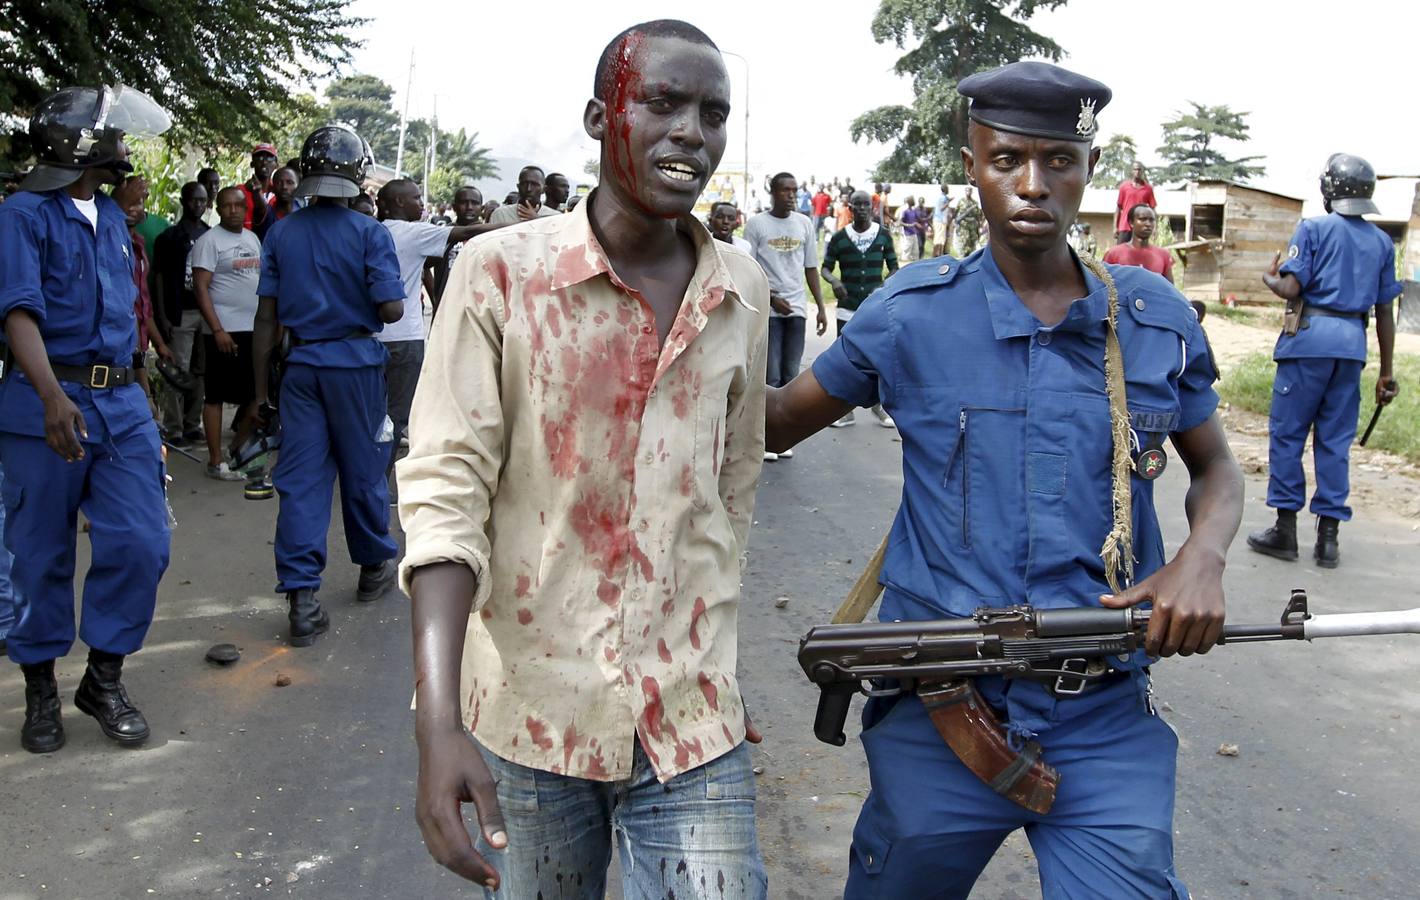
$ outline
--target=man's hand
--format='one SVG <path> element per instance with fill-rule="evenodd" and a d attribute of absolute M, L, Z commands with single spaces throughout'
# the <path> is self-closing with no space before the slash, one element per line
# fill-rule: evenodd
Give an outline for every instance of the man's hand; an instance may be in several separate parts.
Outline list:
<path fill-rule="evenodd" d="M 846 288 L 840 280 L 831 284 L 835 299 L 841 302 L 850 300 Z"/>
<path fill-rule="evenodd" d="M 217 330 L 213 335 L 215 344 L 218 351 L 223 354 L 230 355 L 237 355 L 238 351 L 237 345 L 233 338 L 224 330 Z"/>
<path fill-rule="evenodd" d="M 429 736 L 418 734 L 419 764 L 415 813 L 426 847 L 437 862 L 465 879 L 479 883 L 492 891 L 498 887 L 499 877 L 495 869 L 477 853 L 463 818 L 462 803 L 474 803 L 486 842 L 496 849 L 506 848 L 507 839 L 503 817 L 497 799 L 495 782 L 479 751 L 461 728 L 444 728 Z"/>
<path fill-rule="evenodd" d="M 1131 607 L 1145 601 L 1154 601 L 1144 649 L 1151 657 L 1168 657 L 1176 653 L 1183 656 L 1205 653 L 1215 645 L 1222 633 L 1225 615 L 1225 604 L 1222 586 L 1223 558 L 1192 552 L 1185 546 L 1172 561 L 1149 577 L 1119 594 L 1101 596 L 1101 604 L 1109 608 Z"/>
<path fill-rule="evenodd" d="M 62 391 L 44 399 L 45 437 L 48 446 L 68 462 L 80 461 L 85 455 L 81 440 L 88 437 L 85 419 L 74 403 Z"/>
<path fill-rule="evenodd" d="M 826 308 L 821 304 L 817 307 L 816 324 L 816 334 L 820 336 L 824 335 L 827 331 L 828 323 Z"/>
<path fill-rule="evenodd" d="M 161 345 L 155 345 L 155 352 L 158 357 L 169 363 L 176 365 L 176 359 L 174 354 L 170 348 L 165 344 Z"/>
<path fill-rule="evenodd" d="M 785 299 L 777 294 L 771 293 L 770 298 L 771 309 L 775 312 L 781 315 L 789 315 L 793 312 L 791 304 Z"/>
<path fill-rule="evenodd" d="M 763 739 L 762 733 L 752 724 L 750 714 L 746 705 L 741 697 L 746 741 L 752 744 L 760 744 Z"/>
<path fill-rule="evenodd" d="M 517 209 L 518 220 L 525 221 L 537 218 L 538 208 L 535 206 L 525 202 L 519 202 Z"/>
<path fill-rule="evenodd" d="M 1398 381 L 1394 377 L 1382 376 L 1377 379 L 1375 391 L 1376 402 L 1377 406 L 1385 406 L 1397 397 L 1400 391 Z"/>

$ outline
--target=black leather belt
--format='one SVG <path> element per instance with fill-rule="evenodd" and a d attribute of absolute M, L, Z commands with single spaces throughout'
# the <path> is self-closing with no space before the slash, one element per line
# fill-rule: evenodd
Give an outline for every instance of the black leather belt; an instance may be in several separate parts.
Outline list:
<path fill-rule="evenodd" d="M 133 368 L 98 364 L 87 366 L 68 365 L 51 362 L 50 364 L 56 379 L 82 385 L 94 389 L 108 389 L 135 383 L 137 371 Z"/>
<path fill-rule="evenodd" d="M 373 333 L 363 329 L 359 329 L 338 337 L 310 339 L 302 338 L 293 333 L 290 334 L 290 346 L 295 347 L 353 339 L 374 337 Z"/>
<path fill-rule="evenodd" d="M 1302 317 L 1315 316 L 1354 319 L 1367 323 L 1369 316 L 1368 312 L 1341 311 L 1307 304 L 1303 304 Z"/>

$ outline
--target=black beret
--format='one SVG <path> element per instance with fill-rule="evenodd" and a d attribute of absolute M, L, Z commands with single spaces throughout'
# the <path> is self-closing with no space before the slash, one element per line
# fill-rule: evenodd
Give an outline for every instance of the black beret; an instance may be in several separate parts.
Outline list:
<path fill-rule="evenodd" d="M 1112 91 L 1103 83 L 1045 62 L 1023 61 L 970 75 L 958 83 L 958 93 L 971 99 L 969 117 L 979 123 L 994 129 L 1034 136 L 1077 141 L 1091 141 L 1097 132 L 1096 116 L 1112 99 Z"/>

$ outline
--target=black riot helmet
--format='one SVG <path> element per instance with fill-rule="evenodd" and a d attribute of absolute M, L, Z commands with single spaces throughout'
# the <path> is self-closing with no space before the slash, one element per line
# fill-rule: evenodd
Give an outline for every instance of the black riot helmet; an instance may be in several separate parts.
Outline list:
<path fill-rule="evenodd" d="M 1356 216 L 1378 213 L 1379 209 L 1372 200 L 1377 180 L 1373 167 L 1361 157 L 1343 153 L 1337 153 L 1328 158 L 1326 169 L 1320 179 L 1322 195 L 1331 210 L 1345 216 Z"/>
<path fill-rule="evenodd" d="M 302 178 L 295 193 L 299 196 L 353 198 L 360 192 L 369 169 L 374 164 L 370 145 L 349 126 L 337 124 L 319 127 L 306 138 L 300 154 L 300 167 Z"/>
<path fill-rule="evenodd" d="M 85 169 L 106 168 L 119 175 L 133 171 L 121 142 L 124 136 L 153 137 L 165 132 L 172 124 L 169 115 L 148 95 L 123 85 L 112 87 L 72 87 L 63 89 L 40 103 L 30 120 L 29 133 L 39 161 L 21 184 L 21 190 L 40 192 L 65 187 L 79 179 Z"/>

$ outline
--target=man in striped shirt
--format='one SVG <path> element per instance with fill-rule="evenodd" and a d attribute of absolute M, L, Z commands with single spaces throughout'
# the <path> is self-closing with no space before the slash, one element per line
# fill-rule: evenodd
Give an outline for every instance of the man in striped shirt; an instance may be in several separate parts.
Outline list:
<path fill-rule="evenodd" d="M 897 271 L 898 263 L 890 231 L 873 219 L 872 197 L 866 192 L 859 190 L 850 195 L 849 204 L 854 217 L 851 223 L 833 234 L 826 245 L 821 266 L 823 277 L 832 287 L 837 303 L 837 325 L 840 333 L 862 302 L 883 284 L 886 277 Z M 894 427 L 895 423 L 878 403 L 871 408 L 883 427 Z M 850 410 L 844 417 L 833 423 L 832 427 L 845 427 L 855 423 L 854 411 Z M 839 271 L 836 277 L 832 271 L 836 265 Z"/>

